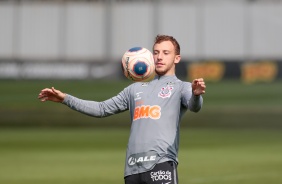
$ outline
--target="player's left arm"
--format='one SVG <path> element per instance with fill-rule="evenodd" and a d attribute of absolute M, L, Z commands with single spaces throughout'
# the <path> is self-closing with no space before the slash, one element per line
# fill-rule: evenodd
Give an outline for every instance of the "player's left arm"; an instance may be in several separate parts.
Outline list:
<path fill-rule="evenodd" d="M 182 105 L 183 105 L 191 111 L 196 112 L 198 112 L 202 107 L 203 101 L 202 94 L 206 93 L 205 92 L 206 86 L 204 80 L 201 78 L 197 79 L 195 79 L 191 82 L 193 83 L 187 83 L 185 82 L 182 91 Z"/>
<path fill-rule="evenodd" d="M 190 111 L 197 112 L 202 108 L 203 101 L 202 94 L 206 94 L 205 93 L 206 86 L 203 78 L 197 78 L 199 79 L 194 79 L 191 84 L 192 91 L 192 95 L 189 101 L 189 107 Z"/>

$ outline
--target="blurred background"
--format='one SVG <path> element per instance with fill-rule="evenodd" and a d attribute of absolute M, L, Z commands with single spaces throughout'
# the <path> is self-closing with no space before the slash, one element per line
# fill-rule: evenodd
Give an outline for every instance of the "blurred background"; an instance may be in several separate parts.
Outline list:
<path fill-rule="evenodd" d="M 102 101 L 115 95 L 132 82 L 122 75 L 120 60 L 125 51 L 132 47 L 141 46 L 151 50 L 156 34 L 166 34 L 174 36 L 180 42 L 182 59 L 177 66 L 177 76 L 186 82 L 198 77 L 205 78 L 207 85 L 203 109 L 198 113 L 187 113 L 182 119 L 179 158 L 179 179 L 181 183 L 198 184 L 263 184 L 267 183 L 276 184 L 282 183 L 282 57 L 282 0 L 0 0 L 0 183 L 11 184 L 54 184 L 123 183 L 123 170 L 126 146 L 130 130 L 129 112 L 101 119 L 89 117 L 73 111 L 62 105 L 49 102 L 42 103 L 36 98 L 41 89 L 53 86 L 62 91 L 84 99 Z"/>
<path fill-rule="evenodd" d="M 216 80 L 228 78 L 242 79 L 246 81 L 261 80 L 273 80 L 281 77 L 282 39 L 281 32 L 282 2 L 278 0 L 178 0 L 90 0 L 86 1 L 70 0 L 1 0 L 0 5 L 0 78 L 5 79 L 92 79 L 111 78 L 120 74 L 116 67 L 119 63 L 124 52 L 133 46 L 141 46 L 151 49 L 156 34 L 166 34 L 174 36 L 180 42 L 182 59 L 180 75 L 184 77 L 192 77 L 201 71 L 205 78 Z M 193 72 L 187 72 L 191 67 Z"/>

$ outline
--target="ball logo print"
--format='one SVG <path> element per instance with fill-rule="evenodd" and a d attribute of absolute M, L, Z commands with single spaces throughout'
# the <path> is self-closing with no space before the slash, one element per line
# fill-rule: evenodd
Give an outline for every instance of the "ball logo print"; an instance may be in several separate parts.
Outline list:
<path fill-rule="evenodd" d="M 122 63 L 121 61 L 122 66 L 123 74 L 129 79 L 133 81 L 149 81 L 153 79 L 155 75 L 155 66 L 153 56 L 151 52 L 147 49 L 143 47 L 134 47 L 125 52 L 122 58 Z"/>
<path fill-rule="evenodd" d="M 148 67 L 145 62 L 141 61 L 137 61 L 134 65 L 133 67 L 134 71 L 137 75 L 142 75 L 146 73 L 148 68 Z"/>

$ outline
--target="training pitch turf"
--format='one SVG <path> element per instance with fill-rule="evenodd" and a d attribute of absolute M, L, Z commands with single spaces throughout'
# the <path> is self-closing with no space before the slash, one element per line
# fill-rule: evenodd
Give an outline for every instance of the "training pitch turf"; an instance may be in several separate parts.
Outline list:
<path fill-rule="evenodd" d="M 112 184 L 123 183 L 123 173 L 125 152 L 129 130 L 116 128 L 114 129 L 106 129 L 102 128 L 94 129 L 47 129 L 38 128 L 34 129 L 0 129 L 0 183 L 7 184 L 90 184 L 96 183 L 103 184 Z M 262 184 L 270 183 L 275 184 L 282 184 L 282 136 L 281 131 L 275 130 L 251 130 L 213 129 L 185 128 L 181 130 L 181 141 L 179 156 L 179 179 L 182 184 Z"/>
<path fill-rule="evenodd" d="M 62 105 L 49 102 L 41 103 L 36 97 L 42 88 L 53 86 L 63 91 L 84 99 L 103 100 L 115 95 L 130 83 L 129 81 L 28 81 L 8 80 L 0 82 L 0 183 L 7 184 L 102 184 L 123 183 L 123 174 L 125 154 L 130 127 L 127 112 L 107 118 L 99 119 L 86 116 L 73 111 Z M 181 125 L 179 160 L 179 181 L 183 184 L 282 184 L 282 99 L 282 85 L 281 81 L 270 83 L 262 83 L 250 85 L 243 84 L 238 81 L 223 81 L 218 83 L 208 83 L 207 93 L 204 97 L 204 106 L 200 113 L 187 113 L 183 118 Z"/>

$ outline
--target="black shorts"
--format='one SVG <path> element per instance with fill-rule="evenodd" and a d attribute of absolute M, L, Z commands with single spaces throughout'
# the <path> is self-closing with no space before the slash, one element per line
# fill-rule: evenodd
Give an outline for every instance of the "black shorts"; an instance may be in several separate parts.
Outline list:
<path fill-rule="evenodd" d="M 171 161 L 167 161 L 169 162 L 166 162 L 158 164 L 151 170 L 143 173 L 137 174 L 132 175 L 125 177 L 125 184 L 178 184 L 178 178 L 177 171 L 177 167 L 175 163 Z"/>

